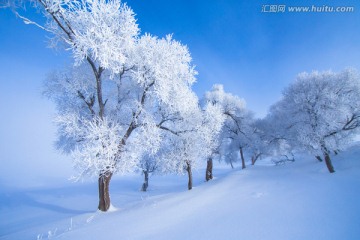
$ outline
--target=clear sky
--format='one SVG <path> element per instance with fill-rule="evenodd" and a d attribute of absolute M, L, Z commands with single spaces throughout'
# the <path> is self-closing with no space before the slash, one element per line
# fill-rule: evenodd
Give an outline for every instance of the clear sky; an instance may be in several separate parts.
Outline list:
<path fill-rule="evenodd" d="M 188 46 L 199 74 L 194 90 L 201 96 L 216 83 L 222 83 L 226 90 L 245 99 L 248 107 L 260 117 L 265 115 L 268 107 L 280 98 L 282 89 L 295 79 L 297 74 L 304 71 L 321 70 L 330 70 L 339 71 L 347 67 L 353 67 L 360 70 L 360 0 L 231 0 L 128 0 L 128 4 L 137 14 L 138 23 L 143 33 L 147 32 L 162 37 L 172 33 L 175 38 Z M 24 174 L 35 181 L 43 175 L 63 176 L 59 173 L 70 173 L 69 160 L 65 157 L 57 154 L 53 147 L 55 128 L 52 124 L 52 118 L 55 113 L 53 105 L 41 96 L 42 83 L 47 73 L 53 69 L 61 68 L 72 61 L 69 54 L 60 49 L 48 49 L 46 33 L 34 26 L 26 25 L 8 10 L 0 8 L 0 159 L 1 163 L 0 182 L 9 183 L 14 173 Z M 332 12 L 316 12 L 298 13 L 290 12 L 288 7 L 353 7 L 355 11 L 346 13 Z M 42 23 L 42 18 L 29 8 L 26 15 Z M 285 5 L 285 12 L 269 12 L 271 6 Z"/>

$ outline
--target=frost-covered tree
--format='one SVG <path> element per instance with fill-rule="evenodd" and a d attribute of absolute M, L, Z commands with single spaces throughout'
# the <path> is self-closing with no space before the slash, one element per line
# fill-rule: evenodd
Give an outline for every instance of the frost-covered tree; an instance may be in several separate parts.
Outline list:
<path fill-rule="evenodd" d="M 330 158 L 330 154 L 335 151 L 344 147 L 359 130 L 360 124 L 360 81 L 359 74 L 353 70 L 346 70 L 339 73 L 329 72 L 321 72 L 303 73 L 298 76 L 297 80 L 288 87 L 283 93 L 283 98 L 271 108 L 270 113 L 274 119 L 274 121 L 278 121 L 278 132 L 282 132 L 286 139 L 289 146 L 294 145 L 298 148 L 304 149 L 318 157 L 323 156 L 327 167 L 330 173 L 335 171 Z"/>
<path fill-rule="evenodd" d="M 205 180 L 208 181 L 213 179 L 213 158 L 219 158 L 220 156 L 219 148 L 221 143 L 221 130 L 223 126 L 225 119 L 225 115 L 223 114 L 223 110 L 222 106 L 215 101 L 212 101 L 211 93 L 207 92 L 202 100 L 202 104 L 203 112 L 206 116 L 207 120 L 204 127 L 209 131 L 208 138 L 208 148 L 207 165 L 205 175 Z"/>
<path fill-rule="evenodd" d="M 72 51 L 75 64 L 79 65 L 85 62 L 90 66 L 92 74 L 92 80 L 95 86 L 95 92 L 87 99 L 83 94 L 84 89 L 77 89 L 77 95 L 87 107 L 90 113 L 85 116 L 80 112 L 62 111 L 58 121 L 63 142 L 69 141 L 79 143 L 75 148 L 71 150 L 76 158 L 75 166 L 86 168 L 82 163 L 87 162 L 95 163 L 88 165 L 86 170 L 81 168 L 81 174 L 98 175 L 99 189 L 99 209 L 106 212 L 110 206 L 109 183 L 115 169 L 117 169 L 121 148 L 126 136 L 117 140 L 121 142 L 114 155 L 115 148 L 112 148 L 112 155 L 108 152 L 107 163 L 103 164 L 102 154 L 91 152 L 91 147 L 108 149 L 105 143 L 98 138 L 87 138 L 89 133 L 85 126 L 94 123 L 98 126 L 102 126 L 106 123 L 115 123 L 107 116 L 106 109 L 108 101 L 104 93 L 104 83 L 109 77 L 122 72 L 124 64 L 127 62 L 129 53 L 135 45 L 135 40 L 139 32 L 133 12 L 127 5 L 115 0 L 78 0 L 74 1 L 54 0 L 35 0 L 31 3 L 47 17 L 47 22 L 45 26 L 40 25 L 22 17 L 26 23 L 33 23 L 51 33 L 52 37 L 51 46 L 57 46 L 61 45 Z M 118 129 L 118 134 L 125 130 Z M 73 134 L 77 132 L 77 137 Z M 71 120 L 80 120 L 74 122 Z"/>
<path fill-rule="evenodd" d="M 164 116 L 184 119 L 189 116 L 190 109 L 197 105 L 197 98 L 190 88 L 195 80 L 196 72 L 191 64 L 191 57 L 187 47 L 169 37 L 159 39 L 149 35 L 140 36 L 134 13 L 127 5 L 117 0 L 33 0 L 33 4 L 47 17 L 48 21 L 44 27 L 24 17 L 24 22 L 34 24 L 53 34 L 52 46 L 65 45 L 65 49 L 72 50 L 75 66 L 67 70 L 53 73 L 46 82 L 45 94 L 57 104 L 59 114 L 56 119 L 59 129 L 58 147 L 73 156 L 75 169 L 78 173 L 76 180 L 86 176 L 98 177 L 99 191 L 99 209 L 106 212 L 110 206 L 109 184 L 113 174 L 132 171 L 139 166 L 139 162 L 143 157 L 156 155 L 164 138 L 175 130 L 170 129 Z"/>
<path fill-rule="evenodd" d="M 228 146 L 228 152 L 238 152 L 241 160 L 242 165 L 242 169 L 246 168 L 245 160 L 244 155 L 244 149 L 248 148 L 252 143 L 252 139 L 254 132 L 253 121 L 253 114 L 245 109 L 238 109 L 234 114 L 229 113 L 230 119 L 225 125 L 224 132 L 225 136 L 231 140 Z"/>
<path fill-rule="evenodd" d="M 148 156 L 144 156 L 140 161 L 140 162 L 139 166 L 141 171 L 144 176 L 144 181 L 140 190 L 146 192 L 148 188 L 149 184 L 149 178 L 150 174 L 155 172 L 158 168 L 158 165 L 157 158 L 151 155 L 146 155 Z"/>
<path fill-rule="evenodd" d="M 156 154 L 150 157 L 148 156 L 141 161 L 141 167 L 143 171 L 145 179 L 143 187 L 147 187 L 149 173 L 155 171 L 159 173 L 172 173 L 183 174 L 185 171 L 188 175 L 188 190 L 192 189 L 192 168 L 197 167 L 202 160 L 210 156 L 217 143 L 217 137 L 220 131 L 223 121 L 223 117 L 221 113 L 221 109 L 216 106 L 211 105 L 205 105 L 203 109 L 200 109 L 197 103 L 197 99 L 194 94 L 193 105 L 188 105 L 188 115 L 179 115 L 179 113 L 173 113 L 171 114 L 167 111 L 159 110 L 161 120 L 158 125 L 163 130 L 162 144 Z"/>
<path fill-rule="evenodd" d="M 284 122 L 288 117 L 276 110 L 276 105 L 271 107 L 269 112 L 265 118 L 259 119 L 255 123 L 255 129 L 254 140 L 252 146 L 253 155 L 252 160 L 253 165 L 259 156 L 265 156 L 279 158 L 284 158 L 286 159 L 293 155 L 292 153 L 296 146 L 294 139 L 295 138 L 294 133 L 287 128 L 284 127 Z"/>
<path fill-rule="evenodd" d="M 198 167 L 201 162 L 208 159 L 217 143 L 217 136 L 222 127 L 223 119 L 220 108 L 211 104 L 207 104 L 203 109 L 200 109 L 199 105 L 193 106 L 189 109 L 188 116 L 183 117 L 175 116 L 164 118 L 169 120 L 164 128 L 172 130 L 166 132 L 167 134 L 165 145 L 163 144 L 158 157 L 159 168 L 162 172 L 169 173 L 167 172 L 182 174 L 187 173 L 188 177 L 188 189 L 191 190 L 193 185 L 192 176 L 192 170 Z"/>
<path fill-rule="evenodd" d="M 251 127 L 252 131 L 250 135 L 249 136 L 249 143 L 250 143 L 247 148 L 248 153 L 251 157 L 251 165 L 255 165 L 256 161 L 265 154 L 267 149 L 267 145 L 265 137 L 265 132 L 263 128 L 263 119 L 254 119 L 251 123 Z"/>
<path fill-rule="evenodd" d="M 225 119 L 220 137 L 221 145 L 218 146 L 217 151 L 221 153 L 227 162 L 233 167 L 233 162 L 236 162 L 240 157 L 242 164 L 242 168 L 246 168 L 244 154 L 244 149 L 250 146 L 254 129 L 253 123 L 254 121 L 253 114 L 245 108 L 245 101 L 234 95 L 225 92 L 222 85 L 214 85 L 211 91 L 207 92 L 205 95 L 205 100 L 210 103 L 217 105 L 222 109 L 222 114 Z"/>
<path fill-rule="evenodd" d="M 205 178 L 206 181 L 213 179 L 213 172 L 212 174 L 213 166 L 213 159 L 220 155 L 218 150 L 221 143 L 220 140 L 221 131 L 226 118 L 220 105 L 214 104 L 211 102 L 207 102 L 204 107 L 203 112 L 205 121 L 203 122 L 202 126 L 205 132 L 204 137 L 204 142 L 206 145 L 207 163 Z"/>

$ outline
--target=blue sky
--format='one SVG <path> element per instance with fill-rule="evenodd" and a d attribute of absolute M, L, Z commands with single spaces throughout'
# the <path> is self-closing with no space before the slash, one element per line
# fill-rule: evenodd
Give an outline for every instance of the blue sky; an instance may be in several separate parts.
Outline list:
<path fill-rule="evenodd" d="M 193 1 L 173 0 L 143 1 L 133 0 L 128 2 L 138 15 L 138 21 L 143 32 L 149 32 L 159 36 L 163 36 L 168 33 L 173 33 L 175 38 L 188 45 L 199 73 L 198 82 L 194 87 L 200 96 L 215 83 L 223 83 L 226 90 L 245 98 L 249 107 L 261 117 L 265 114 L 270 104 L 274 103 L 280 96 L 282 90 L 289 82 L 293 81 L 297 74 L 304 71 L 321 70 L 331 70 L 338 71 L 346 67 L 360 68 L 360 1 L 310 0 L 299 1 L 295 0 L 261 0 L 241 1 L 237 0 L 217 1 Z M 282 4 L 289 6 L 354 6 L 356 12 L 350 13 L 261 13 L 262 5 L 276 5 Z"/>
<path fill-rule="evenodd" d="M 178 40 L 189 47 L 199 74 L 194 90 L 201 96 L 216 83 L 222 83 L 226 90 L 245 99 L 248 107 L 261 117 L 265 115 L 268 107 L 280 98 L 282 89 L 295 79 L 297 74 L 304 71 L 321 70 L 330 70 L 339 71 L 347 67 L 360 68 L 360 0 L 281 0 L 230 0 L 224 1 L 216 0 L 129 0 L 128 4 L 135 11 L 142 33 L 146 32 L 162 37 L 170 33 Z M 29 167 L 46 165 L 51 161 L 51 167 L 47 167 L 48 174 L 59 175 L 59 168 L 67 174 L 70 170 L 67 158 L 56 153 L 53 147 L 56 131 L 51 121 L 55 113 L 53 105 L 41 96 L 42 83 L 47 73 L 54 69 L 62 68 L 71 61 L 69 54 L 60 49 L 56 50 L 47 48 L 47 34 L 34 26 L 25 25 L 8 10 L 0 9 L 0 108 L 1 112 L 0 125 L 0 161 L 6 164 L 1 168 L 2 182 L 13 170 L 27 175 Z M 352 6 L 356 11 L 349 13 L 264 13 L 260 11 L 264 5 L 279 5 L 291 6 Z M 26 15 L 41 22 L 42 18 L 29 9 Z M 35 170 L 33 176 L 42 176 L 44 170 Z M 26 166 L 19 169 L 19 165 Z"/>

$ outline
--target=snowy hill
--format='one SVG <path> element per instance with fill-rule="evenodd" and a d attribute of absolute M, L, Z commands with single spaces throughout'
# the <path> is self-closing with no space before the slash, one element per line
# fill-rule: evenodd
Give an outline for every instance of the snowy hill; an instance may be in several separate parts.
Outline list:
<path fill-rule="evenodd" d="M 232 170 L 227 166 L 215 165 L 215 179 L 209 182 L 204 182 L 204 170 L 194 171 L 195 187 L 191 192 L 186 190 L 186 176 L 152 176 L 149 191 L 145 193 L 139 191 L 142 179 L 139 175 L 115 178 L 111 185 L 112 203 L 119 208 L 107 213 L 94 212 L 97 205 L 97 187 L 95 182 L 87 183 L 70 183 L 58 188 L 45 188 L 14 190 L 1 186 L 0 199 L 0 239 L 46 239 L 50 238 L 61 239 L 360 239 L 360 160 L 360 145 L 356 145 L 334 157 L 335 174 L 329 174 L 324 163 L 317 162 L 315 158 L 307 156 L 297 157 L 295 162 L 279 166 L 273 166 L 260 161 L 258 166 L 249 166 L 244 170 Z"/>

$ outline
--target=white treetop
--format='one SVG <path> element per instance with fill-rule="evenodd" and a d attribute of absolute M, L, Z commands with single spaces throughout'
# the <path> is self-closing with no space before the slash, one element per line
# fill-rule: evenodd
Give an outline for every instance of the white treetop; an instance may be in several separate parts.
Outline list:
<path fill-rule="evenodd" d="M 44 6 L 49 18 L 47 29 L 56 35 L 54 39 L 64 41 L 73 52 L 75 66 L 65 71 L 51 74 L 45 86 L 45 92 L 48 97 L 54 100 L 58 107 L 59 113 L 57 120 L 59 131 L 58 146 L 72 155 L 80 178 L 85 175 L 96 176 L 106 173 L 133 171 L 144 156 L 157 156 L 162 144 L 167 136 L 180 134 L 194 129 L 196 125 L 190 125 L 195 112 L 199 110 L 197 97 L 190 87 L 196 80 L 196 74 L 188 48 L 168 35 L 164 38 L 159 38 L 146 34 L 139 37 L 139 30 L 132 10 L 120 1 L 112 0 L 78 0 L 74 1 L 56 0 L 39 0 L 38 5 Z"/>
<path fill-rule="evenodd" d="M 284 147 L 286 145 L 296 149 L 303 149 L 314 154 L 317 158 L 321 160 L 321 154 L 325 157 L 325 162 L 330 172 L 335 172 L 331 163 L 330 156 L 331 152 L 336 152 L 346 146 L 353 136 L 359 132 L 360 122 L 360 78 L 358 73 L 352 70 L 346 70 L 339 73 L 329 72 L 321 72 L 303 73 L 298 76 L 297 80 L 284 91 L 282 99 L 272 107 L 269 115 L 270 121 L 276 122 L 277 129 L 275 130 L 281 137 L 281 139 L 286 141 Z"/>
<path fill-rule="evenodd" d="M 60 42 L 66 43 L 66 48 L 72 50 L 74 59 L 78 65 L 89 56 L 94 62 L 98 62 L 101 67 L 109 70 L 113 73 L 119 73 L 122 69 L 123 64 L 126 62 L 130 51 L 134 46 L 136 38 L 140 32 L 136 21 L 134 12 L 125 4 L 118 0 L 33 0 L 34 3 L 41 7 L 45 8 L 45 14 L 48 18 L 46 29 L 54 34 L 53 43 L 56 44 Z M 62 28 L 57 23 L 61 23 Z"/>
<path fill-rule="evenodd" d="M 278 115 L 282 114 L 282 121 L 289 130 L 294 134 L 292 138 L 296 138 L 298 144 L 311 151 L 316 152 L 325 147 L 330 150 L 335 150 L 340 148 L 359 130 L 360 120 L 360 79 L 358 74 L 352 70 L 346 70 L 339 73 L 329 72 L 320 72 L 304 73 L 299 75 L 296 82 L 285 90 L 283 99 L 272 109 L 278 111 Z"/>

